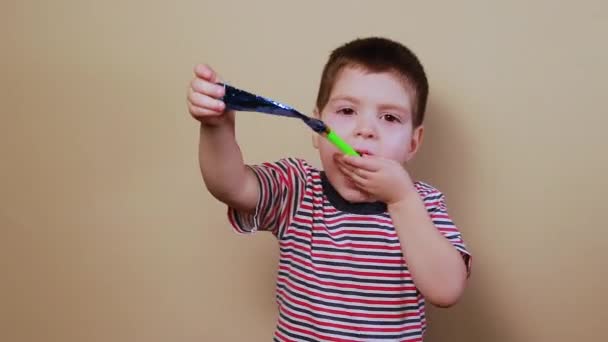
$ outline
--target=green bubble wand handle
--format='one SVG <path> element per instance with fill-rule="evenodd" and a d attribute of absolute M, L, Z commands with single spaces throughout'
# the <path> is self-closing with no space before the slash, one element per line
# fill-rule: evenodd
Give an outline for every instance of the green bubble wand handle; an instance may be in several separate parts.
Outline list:
<path fill-rule="evenodd" d="M 345 154 L 348 155 L 355 156 L 359 156 L 359 154 L 348 144 L 339 136 L 332 130 L 328 127 L 327 126 L 327 131 L 328 131 L 325 135 L 325 137 L 341 151 Z"/>

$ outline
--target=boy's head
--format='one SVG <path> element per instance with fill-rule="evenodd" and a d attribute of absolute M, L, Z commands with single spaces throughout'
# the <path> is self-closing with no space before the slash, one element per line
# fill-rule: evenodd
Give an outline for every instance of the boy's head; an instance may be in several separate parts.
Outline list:
<path fill-rule="evenodd" d="M 371 73 L 381 73 L 385 72 L 393 74 L 401 79 L 414 101 L 412 111 L 413 116 L 412 121 L 414 129 L 423 123 L 428 94 L 428 81 L 423 67 L 415 54 L 406 47 L 399 43 L 385 38 L 371 37 L 372 38 L 357 39 L 340 46 L 332 52 L 323 70 L 316 101 L 316 106 L 320 113 L 327 103 L 340 71 L 347 67 L 360 68 Z"/>
<path fill-rule="evenodd" d="M 315 116 L 320 117 L 361 154 L 366 154 L 395 160 L 404 164 L 414 156 L 422 140 L 423 122 L 428 94 L 428 82 L 423 68 L 418 59 L 409 49 L 397 42 L 384 38 L 373 37 L 353 40 L 339 47 L 332 52 L 323 70 L 315 108 Z M 330 181 L 347 200 L 356 201 L 365 201 L 365 196 L 352 187 L 335 165 L 334 157 L 339 151 L 324 139 L 315 138 L 314 144 L 320 151 L 321 161 Z"/>

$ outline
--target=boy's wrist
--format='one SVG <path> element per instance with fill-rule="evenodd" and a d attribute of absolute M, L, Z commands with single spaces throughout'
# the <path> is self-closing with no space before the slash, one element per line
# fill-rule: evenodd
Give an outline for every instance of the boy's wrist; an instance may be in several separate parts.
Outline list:
<path fill-rule="evenodd" d="M 215 130 L 219 128 L 225 127 L 232 128 L 235 122 L 235 114 L 233 110 L 228 110 L 218 116 L 212 117 L 208 117 L 199 120 L 201 129 L 210 130 Z"/>
<path fill-rule="evenodd" d="M 387 208 L 389 212 L 405 210 L 412 207 L 416 203 L 421 200 L 417 192 L 418 191 L 407 191 L 402 198 L 396 201 L 391 203 L 387 203 Z"/>
<path fill-rule="evenodd" d="M 224 131 L 234 131 L 234 121 L 227 118 L 224 118 L 210 122 L 200 121 L 200 129 L 201 133 L 216 133 Z"/>

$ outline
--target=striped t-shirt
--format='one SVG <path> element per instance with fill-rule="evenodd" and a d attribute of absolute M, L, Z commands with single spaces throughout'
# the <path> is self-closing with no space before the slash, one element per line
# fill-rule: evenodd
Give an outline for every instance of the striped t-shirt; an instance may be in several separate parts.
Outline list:
<path fill-rule="evenodd" d="M 421 341 L 426 327 L 424 298 L 414 285 L 395 230 L 384 203 L 350 203 L 343 199 L 331 185 L 323 172 L 301 159 L 287 158 L 274 162 L 251 166 L 260 183 L 260 195 L 255 213 L 242 213 L 228 207 L 228 217 L 235 230 L 240 233 L 250 233 L 260 230 L 271 231 L 277 238 L 281 247 L 276 287 L 276 297 L 279 314 L 273 341 Z M 469 270 L 469 254 L 459 232 L 448 215 L 443 194 L 426 183 L 416 182 L 415 186 L 437 228 L 462 254 Z"/>

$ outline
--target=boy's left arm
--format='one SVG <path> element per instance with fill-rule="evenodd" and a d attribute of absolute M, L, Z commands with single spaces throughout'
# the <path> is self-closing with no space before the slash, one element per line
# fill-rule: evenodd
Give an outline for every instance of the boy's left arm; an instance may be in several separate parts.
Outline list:
<path fill-rule="evenodd" d="M 456 303 L 463 293 L 468 275 L 467 266 L 460 251 L 442 233 L 436 226 L 431 218 L 423 200 L 416 191 L 409 191 L 402 200 L 388 205 L 388 210 L 400 240 L 403 254 L 415 284 L 419 290 L 428 301 L 437 306 L 447 307 Z"/>
<path fill-rule="evenodd" d="M 463 293 L 469 273 L 467 261 L 468 254 L 457 231 L 449 219 L 442 194 L 436 190 L 437 202 L 434 214 L 452 226 L 446 229 L 454 230 L 453 238 L 448 239 L 435 223 L 409 175 L 402 165 L 394 161 L 377 157 L 361 157 L 341 156 L 336 159 L 340 169 L 362 190 L 369 194 L 371 198 L 385 202 L 399 238 L 402 251 L 415 285 L 426 299 L 436 306 L 447 307 L 456 303 Z M 454 245 L 460 245 L 459 249 Z"/>

